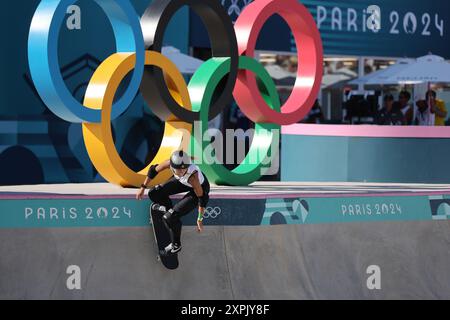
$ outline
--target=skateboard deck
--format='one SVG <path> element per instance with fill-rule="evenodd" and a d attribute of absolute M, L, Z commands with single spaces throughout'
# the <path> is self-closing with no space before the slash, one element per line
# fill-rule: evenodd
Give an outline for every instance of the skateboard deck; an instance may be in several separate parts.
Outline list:
<path fill-rule="evenodd" d="M 178 256 L 177 254 L 173 254 L 165 255 L 160 253 L 171 243 L 170 235 L 164 224 L 162 220 L 162 212 L 150 209 L 150 213 L 151 223 L 153 227 L 154 234 L 157 247 L 157 259 L 168 269 L 172 270 L 177 269 L 179 265 Z"/>

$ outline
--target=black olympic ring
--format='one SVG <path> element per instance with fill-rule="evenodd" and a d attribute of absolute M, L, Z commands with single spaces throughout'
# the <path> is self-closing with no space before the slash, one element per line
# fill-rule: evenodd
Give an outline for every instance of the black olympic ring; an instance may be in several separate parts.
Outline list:
<path fill-rule="evenodd" d="M 233 24 L 226 11 L 218 1 L 192 0 L 154 0 L 146 10 L 141 19 L 141 26 L 143 31 L 146 50 L 161 52 L 165 30 L 174 14 L 183 6 L 189 6 L 202 20 L 208 31 L 212 50 L 213 58 L 226 57 L 231 58 L 231 65 L 229 73 L 219 88 L 211 106 L 209 119 L 213 119 L 222 112 L 233 99 L 233 92 L 238 73 L 239 56 L 236 35 Z M 151 107 L 153 112 L 163 121 L 174 120 L 178 119 L 190 123 L 200 120 L 200 113 L 191 111 L 178 104 L 170 94 L 162 70 L 154 66 L 146 66 L 141 84 L 141 92 L 147 104 Z"/>

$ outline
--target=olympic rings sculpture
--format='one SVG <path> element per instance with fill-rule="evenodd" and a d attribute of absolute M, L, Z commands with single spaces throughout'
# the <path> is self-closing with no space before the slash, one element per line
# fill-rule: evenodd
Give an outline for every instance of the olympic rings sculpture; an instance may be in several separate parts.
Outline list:
<path fill-rule="evenodd" d="M 42 0 L 35 13 L 31 23 L 28 44 L 29 67 L 33 81 L 39 94 L 51 111 L 64 120 L 82 124 L 84 141 L 89 155 L 98 172 L 109 182 L 126 187 L 139 187 L 145 177 L 150 166 L 168 159 L 174 150 L 203 150 L 207 147 L 203 135 L 208 128 L 208 122 L 223 111 L 233 98 L 247 117 L 255 123 L 255 133 L 250 150 L 243 162 L 231 171 L 220 164 L 210 164 L 203 160 L 198 164 L 213 184 L 247 185 L 261 178 L 261 168 L 269 156 L 279 151 L 272 149 L 273 129 L 298 122 L 309 112 L 319 92 L 323 70 L 323 49 L 320 35 L 314 20 L 306 8 L 296 0 L 255 0 L 244 9 L 234 25 L 224 8 L 215 0 L 154 0 L 140 19 L 129 0 L 94 0 L 103 10 L 111 23 L 116 43 L 116 52 L 106 59 L 95 72 L 90 81 L 82 105 L 72 96 L 64 83 L 58 62 L 58 36 L 67 8 L 77 0 Z M 135 173 L 123 162 L 115 148 L 110 123 L 126 111 L 138 90 L 154 113 L 165 123 L 164 136 L 158 153 L 147 167 Z M 197 70 L 188 85 L 174 64 L 161 54 L 164 32 L 170 20 L 177 11 L 186 5 L 198 14 L 207 28 L 211 42 L 213 57 L 207 61 Z M 280 15 L 290 27 L 298 49 L 298 70 L 293 92 L 282 107 L 275 84 L 263 66 L 253 58 L 259 33 L 267 20 L 274 14 Z M 131 70 L 133 74 L 124 95 L 114 103 L 114 97 L 122 80 Z M 202 134 L 199 140 L 192 134 L 193 124 L 200 120 Z M 170 172 L 159 174 L 152 184 L 159 184 L 169 178 Z M 256 163 L 249 163 L 248 158 L 259 158 Z"/>

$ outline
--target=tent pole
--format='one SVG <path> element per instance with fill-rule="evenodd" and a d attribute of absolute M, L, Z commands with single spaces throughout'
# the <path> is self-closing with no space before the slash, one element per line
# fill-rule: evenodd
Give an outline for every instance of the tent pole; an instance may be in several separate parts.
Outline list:
<path fill-rule="evenodd" d="M 427 100 L 429 108 L 428 110 L 429 116 L 431 119 L 431 93 L 430 95 L 431 88 L 431 82 L 428 82 L 427 88 L 428 98 L 428 102 Z M 434 126 L 434 122 L 432 125 Z"/>

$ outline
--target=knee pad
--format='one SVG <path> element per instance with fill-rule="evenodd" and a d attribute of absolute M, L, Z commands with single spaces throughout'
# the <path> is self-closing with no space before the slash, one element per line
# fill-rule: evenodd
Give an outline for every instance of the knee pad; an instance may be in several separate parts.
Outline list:
<path fill-rule="evenodd" d="M 166 207 L 161 205 L 157 203 L 153 203 L 151 206 L 151 209 L 157 211 L 164 213 L 166 212 Z"/>
<path fill-rule="evenodd" d="M 169 209 L 163 216 L 163 220 L 164 218 L 169 224 L 171 223 L 174 212 L 174 210 L 173 209 Z"/>

